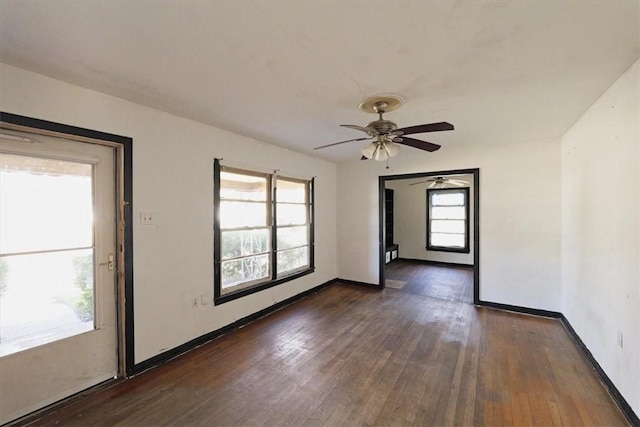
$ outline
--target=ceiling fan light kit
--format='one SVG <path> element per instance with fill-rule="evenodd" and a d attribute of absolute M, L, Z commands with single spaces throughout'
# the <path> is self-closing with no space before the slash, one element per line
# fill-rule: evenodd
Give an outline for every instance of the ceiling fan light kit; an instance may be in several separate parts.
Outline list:
<path fill-rule="evenodd" d="M 371 142 L 365 146 L 361 151 L 362 155 L 368 159 L 370 159 L 374 157 L 378 148 L 377 144 L 373 142 Z"/>
<path fill-rule="evenodd" d="M 384 145 L 384 147 L 390 158 L 391 157 L 395 157 L 399 152 L 399 145 L 395 143 L 392 141 L 387 141 Z"/>
<path fill-rule="evenodd" d="M 395 157 L 399 152 L 398 144 L 391 141 L 386 141 L 383 137 L 379 137 L 372 142 L 371 142 L 364 147 L 361 151 L 364 157 L 368 159 L 373 159 L 377 161 L 384 161 L 392 157 Z"/>
<path fill-rule="evenodd" d="M 441 122 L 412 126 L 398 129 L 395 123 L 383 118 L 384 113 L 398 109 L 405 101 L 397 95 L 381 95 L 368 98 L 359 104 L 359 109 L 364 112 L 378 114 L 378 120 L 370 122 L 367 126 L 349 125 L 340 125 L 340 126 L 364 132 L 369 137 L 351 139 L 321 146 L 313 149 L 321 149 L 349 142 L 373 139 L 361 151 L 365 159 L 373 159 L 377 161 L 385 161 L 399 153 L 399 144 L 405 145 L 431 152 L 438 150 L 440 145 L 404 136 L 411 134 L 453 130 L 454 126 L 446 122 Z"/>

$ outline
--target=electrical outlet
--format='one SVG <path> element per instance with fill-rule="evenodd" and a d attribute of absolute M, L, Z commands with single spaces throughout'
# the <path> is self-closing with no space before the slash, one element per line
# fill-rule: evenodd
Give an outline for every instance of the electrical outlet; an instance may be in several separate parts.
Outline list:
<path fill-rule="evenodd" d="M 140 212 L 140 224 L 143 225 L 154 225 L 155 215 L 155 213 L 150 211 L 146 211 L 144 212 Z"/>
<path fill-rule="evenodd" d="M 208 305 L 209 298 L 209 294 L 207 293 L 200 295 L 200 302 L 202 306 Z"/>

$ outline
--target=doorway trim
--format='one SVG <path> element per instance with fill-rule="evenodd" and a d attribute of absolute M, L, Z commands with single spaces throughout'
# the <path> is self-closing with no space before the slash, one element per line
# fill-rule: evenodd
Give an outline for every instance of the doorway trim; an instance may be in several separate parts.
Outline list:
<path fill-rule="evenodd" d="M 481 303 L 480 298 L 480 234 L 479 230 L 480 218 L 479 199 L 480 201 L 480 173 L 479 168 L 473 168 L 469 169 L 462 169 L 392 175 L 379 176 L 379 284 L 380 287 L 384 289 L 386 276 L 385 272 L 386 260 L 385 252 L 386 244 L 386 238 L 384 229 L 384 225 L 386 221 L 385 208 L 385 194 L 386 182 L 394 180 L 419 178 L 448 175 L 468 174 L 472 174 L 474 178 L 474 185 L 473 183 L 474 195 L 473 199 L 474 205 L 474 219 L 473 223 L 474 237 L 473 241 L 474 255 L 474 260 L 473 264 L 474 272 L 474 279 L 473 300 L 476 305 Z"/>
<path fill-rule="evenodd" d="M 48 121 L 0 111 L 0 128 L 58 137 L 86 143 L 109 146 L 116 148 L 116 187 L 117 195 L 116 206 L 118 219 L 117 224 L 118 267 L 117 288 L 117 333 L 118 377 L 131 376 L 135 364 L 134 355 L 133 268 L 133 218 L 132 195 L 132 138 Z"/>

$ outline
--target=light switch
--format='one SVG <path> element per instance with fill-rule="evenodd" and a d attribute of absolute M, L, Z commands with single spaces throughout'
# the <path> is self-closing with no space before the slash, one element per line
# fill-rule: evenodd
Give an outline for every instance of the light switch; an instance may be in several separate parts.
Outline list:
<path fill-rule="evenodd" d="M 209 299 L 210 297 L 208 293 L 204 293 L 206 294 L 201 294 L 200 298 L 201 300 L 200 302 L 202 306 L 204 306 L 208 305 Z"/>

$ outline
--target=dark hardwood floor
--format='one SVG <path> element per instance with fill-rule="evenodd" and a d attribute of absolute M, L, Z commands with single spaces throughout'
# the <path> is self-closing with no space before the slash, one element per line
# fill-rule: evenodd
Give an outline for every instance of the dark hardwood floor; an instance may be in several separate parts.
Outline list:
<path fill-rule="evenodd" d="M 473 267 L 431 265 L 415 261 L 398 259 L 386 265 L 386 278 L 394 280 L 406 281 L 407 283 L 400 291 L 434 298 L 473 304 L 473 286 L 474 282 Z"/>
<path fill-rule="evenodd" d="M 32 425 L 99 426 L 152 426 L 171 425 L 194 426 L 278 426 L 411 425 L 415 426 L 524 425 L 629 425 L 559 321 L 476 307 L 472 305 L 388 289 L 383 291 L 345 284 L 336 284 L 219 338 L 157 368 L 103 390 L 79 396 L 32 419 Z"/>

